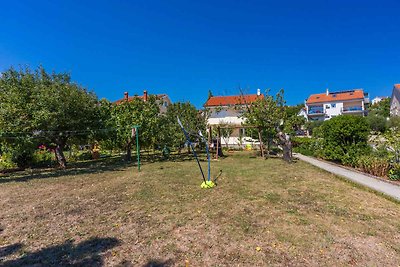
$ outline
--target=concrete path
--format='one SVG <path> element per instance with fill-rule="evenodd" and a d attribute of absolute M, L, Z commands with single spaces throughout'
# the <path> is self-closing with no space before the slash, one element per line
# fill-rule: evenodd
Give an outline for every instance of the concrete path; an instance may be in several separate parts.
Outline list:
<path fill-rule="evenodd" d="M 299 158 L 299 159 L 307 162 L 322 169 L 332 173 L 350 180 L 356 183 L 361 184 L 374 190 L 378 191 L 396 199 L 400 201 L 400 186 L 383 181 L 355 171 L 350 170 L 322 161 L 316 159 L 311 157 L 305 156 L 294 152 L 294 156 Z"/>

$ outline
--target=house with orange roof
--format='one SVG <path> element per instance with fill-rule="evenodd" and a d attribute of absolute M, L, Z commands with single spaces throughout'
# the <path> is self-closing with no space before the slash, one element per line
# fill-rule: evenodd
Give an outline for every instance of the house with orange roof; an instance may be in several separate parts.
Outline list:
<path fill-rule="evenodd" d="M 369 99 L 368 94 L 363 91 L 363 89 L 357 89 L 347 90 L 343 91 L 331 92 L 327 89 L 325 93 L 314 94 L 309 97 L 305 102 L 306 112 L 308 120 L 313 121 L 319 120 L 322 121 L 328 120 L 333 117 L 340 115 L 349 114 L 365 116 L 366 114 L 366 108 L 369 103 Z"/>
<path fill-rule="evenodd" d="M 129 96 L 129 94 L 128 92 L 124 92 L 124 97 L 114 102 L 114 104 L 118 105 L 125 102 L 129 102 L 136 98 L 142 99 L 143 101 L 147 101 L 149 96 L 148 92 L 149 91 L 145 90 L 143 91 L 143 95 L 139 95 Z M 167 110 L 168 106 L 172 103 L 168 95 L 164 94 L 157 94 L 155 95 L 157 103 L 159 103 L 160 107 L 160 113 L 165 113 Z"/>
<path fill-rule="evenodd" d="M 209 98 L 203 106 L 207 110 L 208 114 L 208 118 L 207 123 L 210 128 L 214 128 L 222 125 L 225 127 L 232 127 L 233 131 L 229 138 L 222 138 L 221 144 L 237 146 L 241 144 L 243 145 L 253 141 L 250 137 L 246 137 L 245 132 L 245 128 L 241 127 L 244 122 L 242 115 L 247 106 L 259 99 L 264 97 L 264 95 L 260 93 L 260 89 L 258 89 L 256 94 L 239 95 L 225 96 L 213 96 Z"/>
<path fill-rule="evenodd" d="M 390 105 L 390 116 L 400 116 L 400 84 L 395 84 L 393 88 Z"/>

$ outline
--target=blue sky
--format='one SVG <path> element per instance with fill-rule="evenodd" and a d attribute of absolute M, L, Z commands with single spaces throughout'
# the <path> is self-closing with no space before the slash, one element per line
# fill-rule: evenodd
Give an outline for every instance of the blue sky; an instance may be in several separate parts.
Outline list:
<path fill-rule="evenodd" d="M 216 95 L 238 94 L 240 86 L 246 93 L 255 93 L 258 88 L 274 91 L 285 88 L 285 97 L 288 104 L 302 103 L 309 94 L 323 92 L 328 87 L 332 91 L 355 88 L 364 88 L 372 97 L 378 95 L 390 95 L 394 83 L 400 83 L 400 1 L 207 1 L 173 1 L 1 1 L 0 15 L 2 28 L 0 32 L 0 71 L 12 66 L 29 65 L 32 69 L 41 64 L 49 71 L 70 72 L 74 81 L 96 92 L 99 97 L 114 100 L 122 97 L 125 90 L 132 94 L 141 94 L 144 88 L 151 93 L 167 93 L 173 101 L 189 101 L 199 107 L 205 102 L 209 88 Z"/>

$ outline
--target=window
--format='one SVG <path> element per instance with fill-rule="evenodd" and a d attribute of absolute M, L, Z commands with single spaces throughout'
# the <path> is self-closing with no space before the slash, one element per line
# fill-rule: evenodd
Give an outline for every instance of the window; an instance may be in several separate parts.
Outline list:
<path fill-rule="evenodd" d="M 330 108 L 330 105 L 326 105 L 325 108 L 328 109 Z"/>
<path fill-rule="evenodd" d="M 336 108 L 336 102 L 335 104 L 331 104 L 332 109 L 333 108 Z"/>

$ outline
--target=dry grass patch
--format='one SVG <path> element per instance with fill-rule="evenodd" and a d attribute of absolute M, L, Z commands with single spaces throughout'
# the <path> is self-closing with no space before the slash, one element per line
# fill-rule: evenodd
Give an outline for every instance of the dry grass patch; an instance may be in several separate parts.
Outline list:
<path fill-rule="evenodd" d="M 67 171 L 54 177 L 50 174 L 41 179 L 0 178 L 0 265 L 33 265 L 42 266 L 66 264 L 121 266 L 143 266 L 147 265 L 184 266 L 187 260 L 190 266 L 255 266 L 278 265 L 302 266 L 307 265 L 364 265 L 395 266 L 400 262 L 400 207 L 398 203 L 322 171 L 303 162 L 298 162 L 289 165 L 278 159 L 263 160 L 249 157 L 249 153 L 235 153 L 229 157 L 212 164 L 215 175 L 222 168 L 223 173 L 218 186 L 211 190 L 201 190 L 199 173 L 194 161 L 149 163 L 144 165 L 141 174 L 135 168 L 122 165 L 113 165 L 110 169 L 98 167 L 101 171 L 79 172 Z"/>

